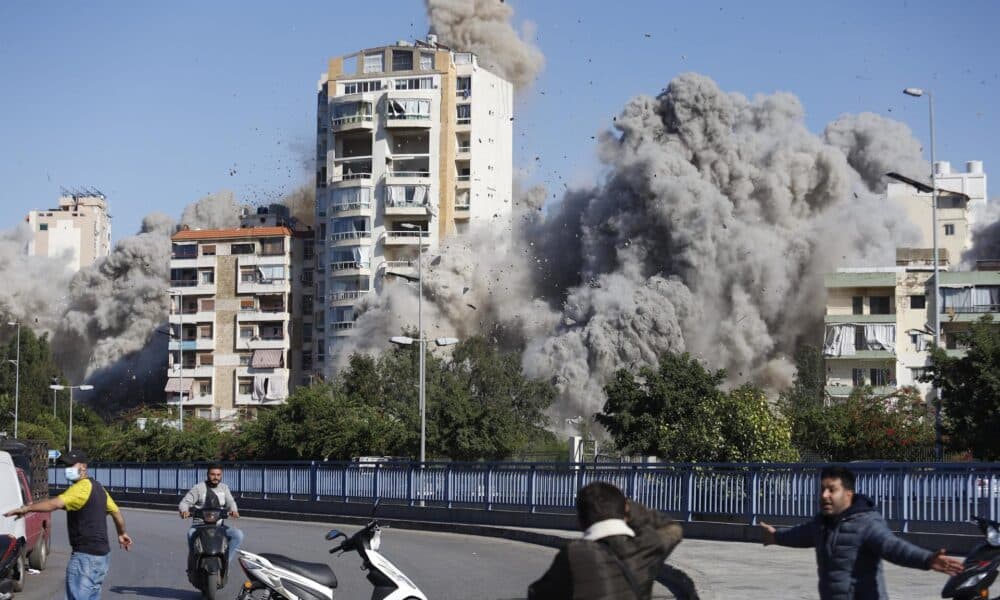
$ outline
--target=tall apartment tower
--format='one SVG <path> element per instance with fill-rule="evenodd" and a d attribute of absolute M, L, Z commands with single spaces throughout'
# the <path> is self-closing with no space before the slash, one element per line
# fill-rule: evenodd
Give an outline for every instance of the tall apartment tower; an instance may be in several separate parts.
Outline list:
<path fill-rule="evenodd" d="M 971 248 L 972 242 L 971 232 L 977 216 L 987 204 L 987 180 L 982 161 L 967 161 L 965 172 L 953 171 L 949 162 L 939 160 L 934 166 L 935 177 L 939 191 L 938 200 L 938 245 L 948 253 L 948 261 L 941 257 L 941 264 L 951 263 L 952 269 L 961 262 L 963 252 Z M 911 222 L 918 226 L 922 235 L 921 248 L 931 248 L 933 244 L 932 231 L 932 188 L 925 176 L 917 180 L 895 174 L 890 174 L 895 181 L 888 182 L 887 197 L 901 205 L 905 210 Z"/>
<path fill-rule="evenodd" d="M 100 192 L 90 190 L 81 192 L 66 192 L 59 199 L 58 208 L 30 211 L 26 219 L 34 234 L 27 247 L 27 255 L 66 259 L 66 268 L 74 272 L 91 265 L 98 259 L 109 255 L 111 247 L 111 231 L 107 200 Z"/>
<path fill-rule="evenodd" d="M 512 176 L 513 84 L 480 66 L 475 55 L 446 48 L 430 35 L 426 41 L 400 42 L 331 59 L 318 85 L 316 300 L 317 362 L 331 376 L 325 360 L 344 336 L 352 334 L 355 306 L 365 295 L 379 292 L 386 277 L 413 277 L 418 251 L 434 253 L 444 238 L 480 227 L 512 227 Z"/>
<path fill-rule="evenodd" d="M 168 365 L 167 402 L 172 405 L 182 402 L 186 414 L 230 424 L 241 418 L 253 418 L 261 408 L 284 403 L 293 387 L 306 381 L 312 368 L 311 340 L 304 339 L 303 332 L 312 330 L 302 315 L 305 307 L 311 320 L 312 284 L 304 285 L 309 293 L 302 293 L 304 277 L 293 269 L 311 270 L 307 252 L 315 241 L 312 231 L 294 231 L 284 219 L 265 208 L 244 216 L 242 228 L 207 230 L 181 230 L 172 236 L 170 330 Z"/>

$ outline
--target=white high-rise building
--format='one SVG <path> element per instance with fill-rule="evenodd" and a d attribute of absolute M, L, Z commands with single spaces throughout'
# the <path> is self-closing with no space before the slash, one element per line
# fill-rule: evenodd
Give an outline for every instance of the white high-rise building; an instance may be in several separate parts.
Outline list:
<path fill-rule="evenodd" d="M 98 259 L 109 255 L 111 246 L 111 231 L 107 200 L 104 195 L 96 191 L 66 192 L 60 197 L 57 208 L 30 211 L 25 220 L 32 229 L 33 235 L 27 246 L 27 254 L 65 260 L 67 269 L 75 272 L 94 263 Z"/>
<path fill-rule="evenodd" d="M 353 329 L 355 304 L 366 294 L 377 293 L 386 277 L 415 275 L 418 246 L 432 254 L 446 236 L 463 233 L 478 225 L 510 228 L 512 217 L 512 175 L 513 84 L 480 66 L 475 55 L 442 47 L 431 34 L 427 41 L 401 42 L 330 59 L 328 70 L 319 80 L 317 136 L 317 199 L 316 292 L 317 366 L 323 365 L 337 343 Z"/>

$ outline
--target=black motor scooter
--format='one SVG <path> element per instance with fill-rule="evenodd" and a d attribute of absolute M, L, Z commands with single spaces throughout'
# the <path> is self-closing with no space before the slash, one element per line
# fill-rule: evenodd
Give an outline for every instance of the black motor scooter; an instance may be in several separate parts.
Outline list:
<path fill-rule="evenodd" d="M 1000 566 L 1000 524 L 994 521 L 976 516 L 973 521 L 977 523 L 985 537 L 985 541 L 975 547 L 965 559 L 963 572 L 950 578 L 946 583 L 941 593 L 942 598 L 954 598 L 960 600 L 968 600 L 975 599 L 986 600 L 990 598 L 989 587 L 996 580 Z M 997 595 L 993 600 L 1000 599 Z"/>
<path fill-rule="evenodd" d="M 215 600 L 217 592 L 226 585 L 228 570 L 228 542 L 224 521 L 225 507 L 219 506 L 215 493 L 209 493 L 204 506 L 193 511 L 193 516 L 201 518 L 203 522 L 195 527 L 193 542 L 193 552 L 189 552 L 187 567 L 188 581 L 201 592 L 204 600 Z"/>
<path fill-rule="evenodd" d="M 24 537 L 20 537 L 16 538 L 11 535 L 0 535 L 0 600 L 8 600 L 13 598 L 17 581 L 13 580 L 15 570 L 22 555 L 26 541 Z"/>

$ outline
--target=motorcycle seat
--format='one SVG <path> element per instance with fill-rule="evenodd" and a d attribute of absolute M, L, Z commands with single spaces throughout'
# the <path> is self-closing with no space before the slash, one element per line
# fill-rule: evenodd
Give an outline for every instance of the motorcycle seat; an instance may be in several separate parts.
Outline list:
<path fill-rule="evenodd" d="M 261 557 L 267 560 L 276 566 L 310 579 L 322 585 L 332 588 L 337 588 L 337 579 L 333 571 L 328 565 L 321 563 L 312 563 L 295 560 L 281 555 L 273 554 L 260 554 Z"/>

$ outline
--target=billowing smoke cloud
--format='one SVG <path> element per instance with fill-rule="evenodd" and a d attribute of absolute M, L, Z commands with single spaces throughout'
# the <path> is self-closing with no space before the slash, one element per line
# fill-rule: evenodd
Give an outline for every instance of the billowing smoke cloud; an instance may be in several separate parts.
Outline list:
<path fill-rule="evenodd" d="M 51 331 L 56 324 L 61 310 L 66 304 L 66 290 L 72 275 L 65 265 L 69 257 L 49 257 L 29 256 L 25 252 L 33 234 L 28 225 L 23 224 L 11 230 L 0 232 L 0 269 L 4 283 L 0 288 L 0 312 L 5 318 L 15 320 L 31 328 L 42 331 Z"/>
<path fill-rule="evenodd" d="M 922 167 L 918 146 L 906 129 L 872 116 L 842 117 L 821 138 L 804 127 L 804 109 L 793 95 L 782 93 L 751 99 L 723 92 L 707 77 L 687 73 L 673 80 L 661 95 L 630 100 L 598 146 L 608 174 L 596 187 L 569 191 L 557 205 L 538 211 L 543 194 L 537 189 L 519 199 L 513 233 L 493 224 L 443 248 L 439 257 L 425 263 L 425 315 L 431 335 L 496 332 L 523 345 L 523 368 L 528 375 L 553 379 L 562 390 L 561 415 L 589 414 L 602 407 L 602 387 L 614 370 L 651 363 L 664 351 L 688 351 L 715 368 L 726 368 L 733 383 L 751 380 L 776 388 L 789 384 L 794 371 L 787 359 L 799 343 L 820 337 L 825 296 L 822 276 L 838 267 L 893 263 L 895 247 L 913 243 L 919 236 L 902 211 L 879 195 L 882 168 Z M 379 341 L 413 322 L 413 289 L 402 288 L 376 300 L 358 322 L 373 331 L 378 321 Z M 894 158 L 879 160 L 877 148 Z"/>
<path fill-rule="evenodd" d="M 512 82 L 516 88 L 523 88 L 531 84 L 544 66 L 544 58 L 540 50 L 527 40 L 533 35 L 533 24 L 525 23 L 522 34 L 518 34 L 510 24 L 514 11 L 510 6 L 497 0 L 425 0 L 432 31 L 437 34 L 441 43 L 456 49 L 476 53 L 481 65 Z"/>
<path fill-rule="evenodd" d="M 977 207 L 974 217 L 975 224 L 972 231 L 972 247 L 962 255 L 963 268 L 974 269 L 978 261 L 1000 261 L 1000 199 L 995 198 L 988 204 Z"/>
<path fill-rule="evenodd" d="M 872 113 L 863 113 L 855 115 L 844 115 L 826 127 L 824 134 L 825 140 L 845 153 L 849 162 L 870 189 L 880 193 L 886 190 L 886 173 L 896 172 L 915 179 L 925 180 L 929 178 L 930 164 L 921 157 L 921 147 L 907 125 Z"/>

